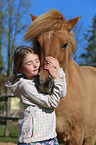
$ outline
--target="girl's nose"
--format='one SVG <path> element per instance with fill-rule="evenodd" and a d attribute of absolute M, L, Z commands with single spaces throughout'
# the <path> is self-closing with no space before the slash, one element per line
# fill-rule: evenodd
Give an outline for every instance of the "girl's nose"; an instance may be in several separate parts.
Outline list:
<path fill-rule="evenodd" d="M 34 65 L 35 69 L 37 66 L 37 64 L 35 62 Z"/>

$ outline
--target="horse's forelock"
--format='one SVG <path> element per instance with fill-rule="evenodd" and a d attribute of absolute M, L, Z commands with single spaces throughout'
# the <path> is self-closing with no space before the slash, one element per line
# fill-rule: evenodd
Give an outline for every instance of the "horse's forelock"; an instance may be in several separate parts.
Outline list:
<path fill-rule="evenodd" d="M 31 41 L 37 37 L 45 32 L 52 30 L 57 30 L 61 28 L 62 27 L 62 23 L 67 21 L 65 19 L 65 18 L 62 13 L 58 10 L 54 9 L 51 10 L 35 19 L 28 29 L 26 33 L 24 38 L 26 39 L 24 40 Z"/>
<path fill-rule="evenodd" d="M 31 41 L 36 38 L 40 35 L 41 35 L 46 32 L 52 30 L 57 30 L 55 29 L 59 30 L 62 26 L 63 23 L 63 26 L 65 22 L 66 23 L 65 17 L 63 15 L 59 10 L 53 9 L 44 14 L 36 18 L 33 22 L 28 29 L 26 33 L 25 38 L 27 41 Z M 74 55 L 77 49 L 77 44 L 76 40 L 74 36 L 75 35 L 73 31 L 69 31 L 68 34 L 69 32 L 69 48 L 68 50 L 69 58 L 73 57 L 72 56 L 73 53 Z"/>

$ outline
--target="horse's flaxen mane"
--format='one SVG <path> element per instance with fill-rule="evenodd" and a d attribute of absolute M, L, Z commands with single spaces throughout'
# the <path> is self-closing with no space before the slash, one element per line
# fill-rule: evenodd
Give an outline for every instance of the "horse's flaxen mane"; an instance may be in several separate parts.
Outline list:
<path fill-rule="evenodd" d="M 39 16 L 40 17 L 37 17 L 29 27 L 25 35 L 24 39 L 29 42 L 29 41 L 33 41 L 36 38 L 44 33 L 49 31 L 52 30 L 60 30 L 62 26 L 62 23 L 64 27 L 64 23 L 66 26 L 66 22 L 65 18 L 62 13 L 58 10 L 54 9 L 51 10 L 44 14 Z M 74 36 L 74 32 L 73 31 L 69 31 L 69 47 L 68 51 L 70 59 L 72 57 L 72 53 L 76 54 L 75 53 L 77 49 L 77 44 L 76 40 Z"/>
<path fill-rule="evenodd" d="M 68 54 L 69 52 L 69 58 L 72 58 L 72 54 L 74 54 L 74 56 L 77 49 L 77 42 L 74 36 L 76 34 L 72 31 L 70 31 L 69 34 L 69 44 L 70 42 L 69 47 Z"/>
<path fill-rule="evenodd" d="M 49 11 L 48 12 L 42 15 L 41 15 L 35 19 L 28 29 L 25 35 L 24 39 L 28 41 L 31 41 L 37 37 L 45 32 L 47 32 L 51 30 L 57 30 L 61 28 L 62 24 L 65 20 L 66 23 L 66 21 L 63 15 L 59 10 L 53 9 Z"/>

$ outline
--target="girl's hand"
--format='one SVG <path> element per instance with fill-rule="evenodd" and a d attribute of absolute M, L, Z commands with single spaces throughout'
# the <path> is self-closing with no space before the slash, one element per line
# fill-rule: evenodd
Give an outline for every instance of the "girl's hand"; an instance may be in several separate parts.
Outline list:
<path fill-rule="evenodd" d="M 47 69 L 52 77 L 55 79 L 59 79 L 60 77 L 59 76 L 59 72 L 60 68 L 59 63 L 57 59 L 50 56 L 46 57 L 45 58 L 45 59 L 47 63 L 48 64 L 44 66 L 44 69 Z"/>

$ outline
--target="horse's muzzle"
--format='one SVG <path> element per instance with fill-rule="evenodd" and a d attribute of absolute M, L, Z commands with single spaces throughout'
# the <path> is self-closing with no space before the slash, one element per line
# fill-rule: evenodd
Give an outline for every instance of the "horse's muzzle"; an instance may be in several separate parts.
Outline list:
<path fill-rule="evenodd" d="M 53 80 L 51 76 L 50 75 L 45 79 L 39 75 L 38 75 L 37 79 L 38 85 L 38 87 L 40 91 L 41 92 L 49 94 L 51 94 L 53 89 Z"/>

